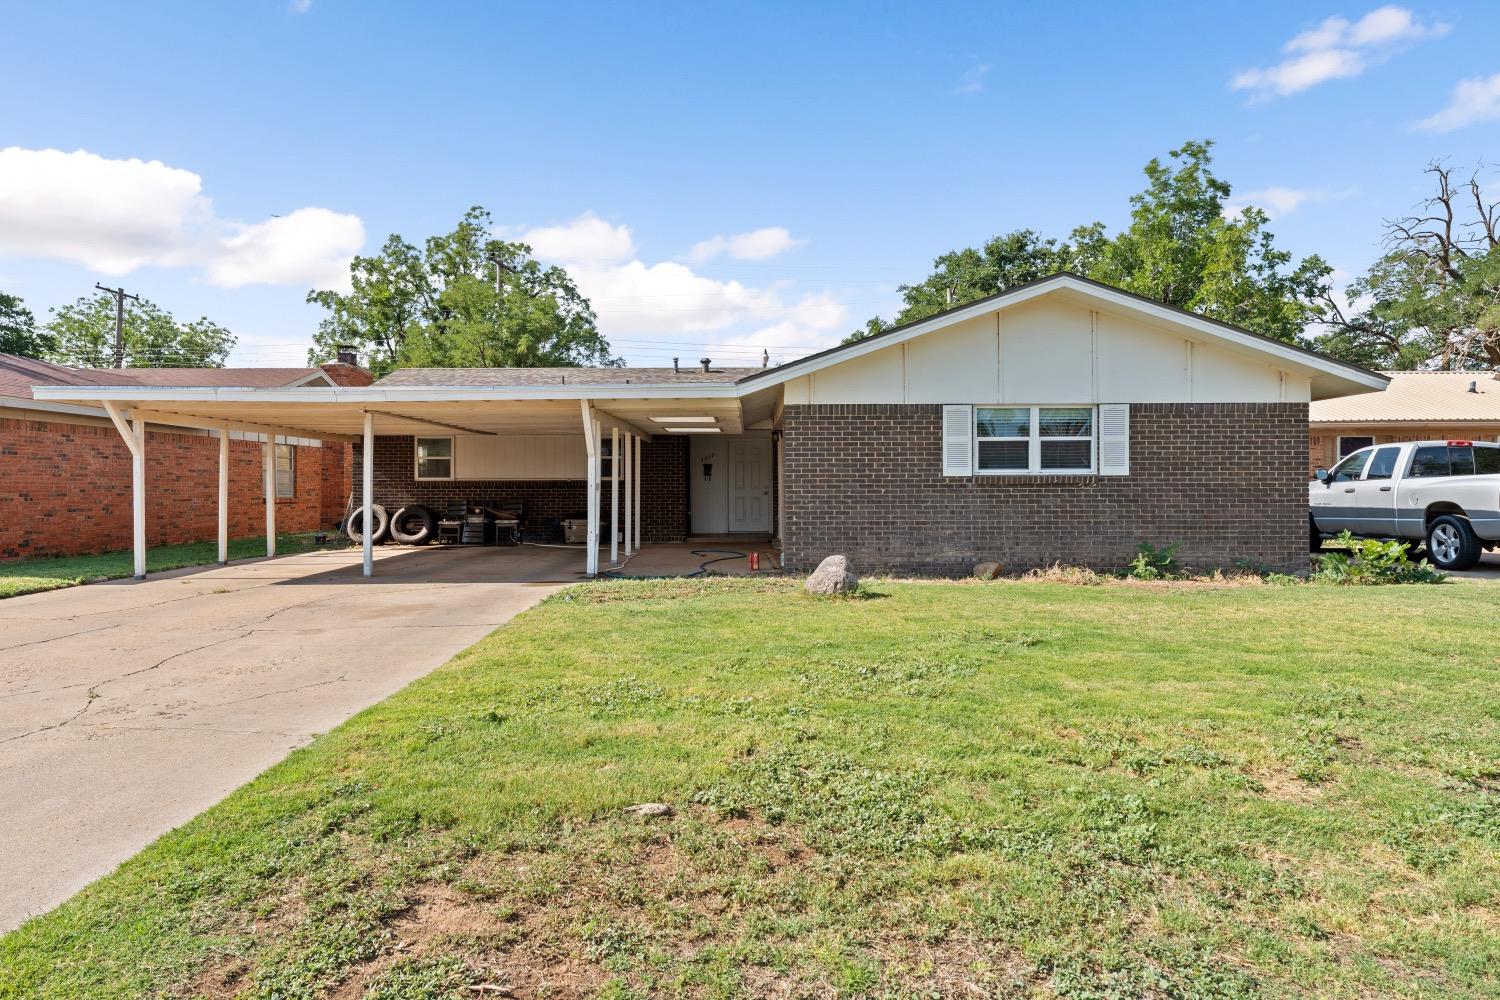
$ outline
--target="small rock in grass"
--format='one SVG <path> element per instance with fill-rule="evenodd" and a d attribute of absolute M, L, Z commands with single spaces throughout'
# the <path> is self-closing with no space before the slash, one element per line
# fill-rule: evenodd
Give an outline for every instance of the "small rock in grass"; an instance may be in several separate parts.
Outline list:
<path fill-rule="evenodd" d="M 623 811 L 645 818 L 659 818 L 672 816 L 675 812 L 671 805 L 663 803 L 642 803 L 628 807 Z"/>
<path fill-rule="evenodd" d="M 805 591 L 811 594 L 828 595 L 849 593 L 858 588 L 858 576 L 849 567 L 846 557 L 842 555 L 833 555 L 824 559 L 809 577 L 805 585 Z"/>
<path fill-rule="evenodd" d="M 988 581 L 996 579 L 1003 571 L 1003 566 L 996 562 L 980 562 L 974 566 L 972 574 L 975 578 Z"/>

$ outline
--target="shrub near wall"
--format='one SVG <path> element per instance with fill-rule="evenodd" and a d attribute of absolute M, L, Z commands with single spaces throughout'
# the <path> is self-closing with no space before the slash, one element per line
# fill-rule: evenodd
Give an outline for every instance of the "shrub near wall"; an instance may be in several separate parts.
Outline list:
<path fill-rule="evenodd" d="M 14 419 L 0 419 L 0 559 L 99 552 L 127 548 L 132 544 L 131 457 L 113 426 Z M 217 535 L 218 440 L 211 435 L 149 430 L 147 437 L 147 542 L 149 546 L 214 539 Z M 341 514 L 348 494 L 348 445 L 296 448 L 296 497 L 278 502 L 278 531 L 295 532 L 330 527 Z M 264 535 L 262 447 L 256 442 L 232 440 L 230 451 L 230 533 L 234 538 Z"/>

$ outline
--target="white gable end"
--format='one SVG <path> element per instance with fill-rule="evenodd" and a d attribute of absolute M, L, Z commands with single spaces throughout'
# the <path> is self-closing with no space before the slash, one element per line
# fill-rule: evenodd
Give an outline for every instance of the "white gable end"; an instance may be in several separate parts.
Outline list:
<path fill-rule="evenodd" d="M 1311 397 L 1311 378 L 1279 367 L 1264 352 L 1236 349 L 1183 335 L 1181 330 L 1059 296 L 1032 300 L 931 331 L 922 336 L 833 364 L 786 383 L 786 403 L 982 403 L 1053 404 L 1131 402 L 1308 402 Z"/>

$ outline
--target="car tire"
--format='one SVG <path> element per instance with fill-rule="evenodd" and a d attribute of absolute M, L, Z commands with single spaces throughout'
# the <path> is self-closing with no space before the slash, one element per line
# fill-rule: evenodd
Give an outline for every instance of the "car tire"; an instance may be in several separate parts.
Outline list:
<path fill-rule="evenodd" d="M 1309 538 L 1309 551 L 1313 553 L 1321 552 L 1323 539 L 1321 534 L 1316 525 L 1315 521 L 1310 514 L 1308 518 Z"/>
<path fill-rule="evenodd" d="M 1478 563 L 1482 554 L 1482 549 L 1467 519 L 1453 515 L 1444 515 L 1437 518 L 1429 525 L 1426 540 L 1427 556 L 1434 565 L 1443 571 L 1461 571 L 1470 569 Z"/>
<path fill-rule="evenodd" d="M 401 507 L 390 519 L 389 532 L 391 540 L 399 544 L 410 545 L 425 545 L 433 540 L 436 530 L 436 513 L 430 508 L 424 505 L 414 504 Z"/>
<path fill-rule="evenodd" d="M 390 519 L 388 513 L 382 505 L 372 504 L 369 509 L 373 523 L 372 544 L 383 544 L 389 535 Z M 366 524 L 365 507 L 356 509 L 348 518 L 345 525 L 345 533 L 353 542 L 362 544 L 364 539 L 364 529 Z"/>

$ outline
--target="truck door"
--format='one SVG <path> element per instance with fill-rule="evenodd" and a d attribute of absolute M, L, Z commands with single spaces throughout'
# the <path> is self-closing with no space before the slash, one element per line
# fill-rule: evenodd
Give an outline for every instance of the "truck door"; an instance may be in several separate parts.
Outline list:
<path fill-rule="evenodd" d="M 1311 510 L 1318 528 L 1322 531 L 1336 533 L 1344 530 L 1357 531 L 1357 485 L 1372 454 L 1372 449 L 1363 449 L 1348 456 L 1332 469 L 1321 490 L 1315 488 L 1310 491 Z"/>
<path fill-rule="evenodd" d="M 1367 535 L 1393 537 L 1397 535 L 1394 479 L 1401 451 L 1400 446 L 1381 446 L 1375 450 L 1365 469 L 1363 479 L 1354 482 L 1355 494 L 1354 532 Z"/>

